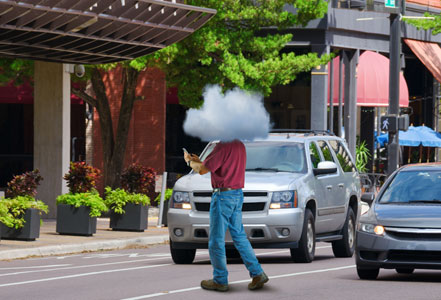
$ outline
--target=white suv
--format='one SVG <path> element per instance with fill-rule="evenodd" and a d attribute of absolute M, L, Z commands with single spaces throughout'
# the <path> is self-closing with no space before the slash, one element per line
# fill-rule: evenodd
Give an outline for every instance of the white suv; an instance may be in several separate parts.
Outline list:
<path fill-rule="evenodd" d="M 289 248 L 294 262 L 311 262 L 314 258 L 316 241 L 331 242 L 335 257 L 351 257 L 354 251 L 355 225 L 360 213 L 360 179 L 353 160 L 343 139 L 321 132 L 312 131 L 299 133 L 291 131 L 271 133 L 267 138 L 244 143 L 247 151 L 247 159 L 244 190 L 243 219 L 244 228 L 251 243 L 254 248 Z M 201 175 L 191 172 L 178 180 L 174 187 L 167 216 L 170 239 L 170 247 L 173 260 L 176 264 L 193 263 L 196 249 L 207 248 L 209 229 L 209 211 L 212 192 L 210 174 Z M 227 231 L 226 240 L 226 257 L 237 257 L 238 253 L 234 248 L 231 237 Z M 217 142 L 210 142 L 201 154 L 202 161 L 212 151 Z"/>

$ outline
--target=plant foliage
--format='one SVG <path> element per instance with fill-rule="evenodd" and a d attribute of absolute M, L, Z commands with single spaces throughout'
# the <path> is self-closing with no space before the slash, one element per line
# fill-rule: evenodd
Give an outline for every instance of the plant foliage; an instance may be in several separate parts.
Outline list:
<path fill-rule="evenodd" d="M 359 171 L 364 173 L 368 170 L 366 166 L 371 156 L 369 150 L 366 145 L 366 141 L 362 141 L 361 143 L 357 143 L 356 150 L 356 167 Z"/>
<path fill-rule="evenodd" d="M 100 175 L 100 170 L 89 165 L 84 162 L 71 162 L 69 172 L 65 174 L 64 178 L 67 182 L 69 189 L 70 193 L 74 194 L 77 193 L 87 193 L 92 191 L 96 189 L 96 182 Z"/>
<path fill-rule="evenodd" d="M 428 19 L 410 19 L 402 18 L 405 22 L 414 26 L 418 29 L 431 30 L 431 33 L 434 35 L 441 33 L 441 15 L 439 14 L 431 14 L 427 12 L 423 15 Z"/>
<path fill-rule="evenodd" d="M 0 221 L 5 225 L 9 227 L 17 229 L 22 228 L 25 224 L 24 216 L 27 209 L 33 208 L 39 210 L 40 215 L 43 212 L 48 213 L 48 206 L 43 202 L 39 200 L 35 200 L 32 196 L 27 195 L 25 196 L 17 196 L 13 198 L 7 198 L 0 200 L 2 204 L 0 207 Z M 4 210 L 6 207 L 6 215 Z"/>
<path fill-rule="evenodd" d="M 166 201 L 170 199 L 172 195 L 173 191 L 173 189 L 169 188 L 167 189 L 166 190 L 164 196 L 164 201 Z M 159 204 L 160 202 L 161 197 L 161 193 L 160 192 L 154 200 L 155 202 Z"/>
<path fill-rule="evenodd" d="M 26 196 L 35 197 L 37 192 L 37 187 L 43 179 L 38 169 L 23 173 L 22 175 L 18 175 L 14 176 L 12 180 L 7 183 L 6 196 L 8 198 L 14 198 L 20 196 Z"/>
<path fill-rule="evenodd" d="M 105 187 L 105 202 L 108 207 L 116 213 L 121 214 L 125 214 L 124 207 L 127 203 L 146 205 L 150 205 L 150 199 L 147 195 L 136 193 L 129 193 L 122 189 L 118 188 L 113 190 L 109 187 Z"/>
<path fill-rule="evenodd" d="M 186 0 L 187 4 L 217 9 L 217 13 L 207 24 L 179 43 L 167 47 L 149 57 L 141 57 L 130 62 L 130 66 L 140 69 L 147 63 L 159 63 L 159 67 L 165 71 L 168 85 L 178 87 L 178 96 L 181 104 L 191 107 L 199 107 L 202 102 L 201 96 L 204 88 L 207 84 L 218 84 L 225 89 L 230 89 L 236 87 L 246 90 L 257 91 L 269 96 L 272 86 L 280 84 L 284 85 L 293 81 L 298 73 L 309 71 L 316 66 L 325 64 L 330 58 L 329 54 L 319 58 L 316 53 L 309 53 L 297 55 L 293 52 L 284 51 L 285 45 L 293 39 L 293 34 L 289 32 L 289 28 L 305 26 L 310 20 L 322 18 L 327 10 L 328 2 L 321 0 L 260 0 L 252 1 L 222 0 Z"/>
<path fill-rule="evenodd" d="M 102 212 L 107 212 L 108 208 L 99 194 L 95 191 L 91 192 L 73 193 L 64 194 L 57 197 L 57 204 L 63 204 L 72 205 L 76 207 L 85 206 L 89 207 L 90 211 L 89 215 L 92 217 L 97 217 L 101 216 Z"/>
<path fill-rule="evenodd" d="M 146 195 L 154 191 L 155 183 L 155 173 L 154 169 L 149 167 L 145 167 L 141 165 L 135 164 L 131 164 L 128 168 L 124 170 L 121 176 L 121 184 L 123 189 L 130 193 L 140 194 L 144 194 Z"/>

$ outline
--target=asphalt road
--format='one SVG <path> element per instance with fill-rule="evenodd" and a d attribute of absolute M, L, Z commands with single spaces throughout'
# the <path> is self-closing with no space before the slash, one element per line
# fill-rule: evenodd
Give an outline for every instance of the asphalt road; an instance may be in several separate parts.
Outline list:
<path fill-rule="evenodd" d="M 372 281 L 360 280 L 355 272 L 354 258 L 334 258 L 329 244 L 318 243 L 316 260 L 309 264 L 297 264 L 290 261 L 289 250 L 277 249 L 257 249 L 259 259 L 270 280 L 261 291 L 248 291 L 247 286 L 250 280 L 247 271 L 239 260 L 229 260 L 230 282 L 230 292 L 224 293 L 202 290 L 199 286 L 200 280 L 211 278 L 211 266 L 209 262 L 207 250 L 198 250 L 195 263 L 189 265 L 176 265 L 172 262 L 167 245 L 159 245 L 146 249 L 135 249 L 29 259 L 0 262 L 0 299 L 28 300 L 49 299 L 146 299 L 150 298 L 171 299 L 226 299 L 300 299 L 376 299 L 441 299 L 441 271 L 417 270 L 411 275 L 398 274 L 393 270 L 381 270 L 378 280 Z"/>

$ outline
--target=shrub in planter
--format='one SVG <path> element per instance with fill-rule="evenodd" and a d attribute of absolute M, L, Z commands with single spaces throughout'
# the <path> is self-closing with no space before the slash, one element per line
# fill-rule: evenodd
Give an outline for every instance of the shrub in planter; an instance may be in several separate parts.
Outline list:
<path fill-rule="evenodd" d="M 88 207 L 90 211 L 89 216 L 92 217 L 97 217 L 101 216 L 102 212 L 108 211 L 108 208 L 96 190 L 95 191 L 82 193 L 70 193 L 58 196 L 57 199 L 57 204 L 64 204 L 73 206 L 77 208 L 84 206 Z"/>
<path fill-rule="evenodd" d="M 10 221 L 10 215 L 8 214 L 8 210 L 3 200 L 5 198 L 1 197 L 0 198 L 0 230 L 6 225 L 3 225 L 3 224 Z M 0 234 L 0 238 L 1 240 L 1 236 Z"/>
<path fill-rule="evenodd" d="M 150 205 L 150 198 L 146 195 L 138 193 L 131 193 L 119 188 L 114 190 L 109 187 L 106 187 L 105 192 L 105 203 L 111 209 L 110 222 L 110 227 L 115 230 L 144 231 L 147 227 L 148 209 L 148 205 Z"/>
<path fill-rule="evenodd" d="M 99 178 L 101 171 L 89 165 L 84 162 L 71 162 L 69 172 L 65 174 L 64 178 L 67 182 L 70 193 L 74 194 L 77 193 L 86 193 L 92 191 L 96 189 L 96 180 Z"/>
<path fill-rule="evenodd" d="M 64 177 L 69 188 L 69 193 L 57 197 L 57 226 L 56 231 L 61 234 L 84 235 L 91 235 L 96 232 L 96 217 L 100 217 L 101 213 L 109 210 L 96 190 L 96 181 L 100 174 L 99 170 L 82 162 L 71 163 L 69 172 Z"/>
<path fill-rule="evenodd" d="M 40 181 L 43 179 L 37 169 L 20 175 L 15 176 L 8 184 L 8 187 L 6 191 L 6 198 L 1 200 L 1 201 L 6 209 L 7 213 L 0 218 L 0 221 L 6 226 L 2 226 L 1 232 L 1 236 L 6 239 L 34 240 L 39 237 L 41 217 L 40 218 L 42 212 L 48 213 L 48 207 L 44 202 L 35 199 L 36 189 Z"/>
<path fill-rule="evenodd" d="M 40 182 L 44 178 L 40 174 L 39 170 L 35 168 L 35 170 L 23 173 L 22 175 L 18 175 L 14 176 L 12 180 L 7 183 L 6 195 L 5 193 L 6 198 L 14 198 L 18 196 L 29 196 L 34 198 L 37 192 L 36 190 Z"/>
<path fill-rule="evenodd" d="M 162 214 L 162 224 L 166 226 L 168 225 L 167 215 L 169 204 L 169 199 L 171 198 L 173 191 L 173 189 L 169 188 L 167 189 L 166 190 L 164 196 L 164 202 Z M 157 197 L 153 200 L 158 204 L 159 207 L 161 197 L 161 193 L 159 193 Z"/>
<path fill-rule="evenodd" d="M 137 164 L 132 164 L 122 172 L 121 177 L 121 187 L 125 190 L 130 193 L 143 194 L 153 198 L 152 194 L 154 193 L 155 183 L 155 172 L 153 168 L 147 167 L 142 166 Z"/>

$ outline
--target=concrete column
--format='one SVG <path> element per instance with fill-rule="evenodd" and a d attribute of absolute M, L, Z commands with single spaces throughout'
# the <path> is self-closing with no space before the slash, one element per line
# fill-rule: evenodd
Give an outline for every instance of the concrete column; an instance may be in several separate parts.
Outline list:
<path fill-rule="evenodd" d="M 343 51 L 340 51 L 339 58 L 339 77 L 338 102 L 339 102 L 338 109 L 338 128 L 337 132 L 339 137 L 343 137 L 342 127 L 343 125 L 343 83 L 344 85 L 343 78 Z"/>
<path fill-rule="evenodd" d="M 357 83 L 356 72 L 356 67 L 358 62 L 359 50 L 345 50 L 343 53 L 343 61 L 345 70 L 344 77 L 344 120 L 345 138 L 348 144 L 349 150 L 355 160 L 356 148 L 356 140 L 357 108 L 356 104 L 357 98 L 357 92 L 356 87 Z"/>
<path fill-rule="evenodd" d="M 70 75 L 68 65 L 36 61 L 35 60 L 34 76 L 34 167 L 40 170 L 43 180 L 37 191 L 37 199 L 44 201 L 49 207 L 49 214 L 45 217 L 52 218 L 56 218 L 56 197 L 68 191 L 66 184 L 63 177 L 69 168 L 70 158 L 70 107 L 71 103 L 70 98 Z"/>
<path fill-rule="evenodd" d="M 311 130 L 327 130 L 327 104 L 328 76 L 328 72 L 327 65 L 322 65 L 317 67 L 311 71 Z M 319 56 L 325 54 L 329 54 L 329 46 L 325 45 L 321 45 L 312 48 L 313 51 L 318 53 Z"/>

